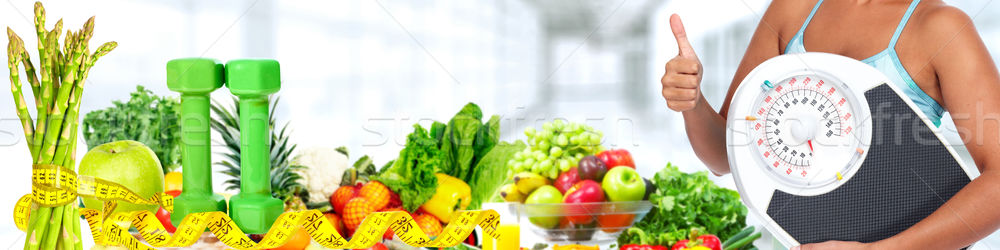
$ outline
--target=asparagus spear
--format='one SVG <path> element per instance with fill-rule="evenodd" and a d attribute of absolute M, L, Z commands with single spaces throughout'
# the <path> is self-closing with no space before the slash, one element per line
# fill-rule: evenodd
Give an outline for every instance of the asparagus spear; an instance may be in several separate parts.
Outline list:
<path fill-rule="evenodd" d="M 61 234 L 60 236 L 62 249 L 73 249 L 75 242 L 74 238 L 77 238 L 73 233 L 73 224 L 72 220 L 74 219 L 73 215 L 76 214 L 72 211 L 77 210 L 74 203 L 69 204 L 65 205 L 63 216 L 60 220 L 62 220 L 62 227 L 60 228 Z"/>
<path fill-rule="evenodd" d="M 77 237 L 75 240 L 74 246 L 74 250 L 82 250 L 82 238 L 80 222 L 81 221 L 80 216 L 80 211 L 77 207 L 77 209 L 74 209 L 73 222 L 73 228 L 74 232 Z"/>
<path fill-rule="evenodd" d="M 51 126 L 46 126 L 50 123 L 59 125 L 58 121 L 50 121 L 54 119 L 48 116 L 53 112 L 53 93 L 59 89 L 59 83 L 56 74 L 55 64 L 60 63 L 57 59 L 58 38 L 62 28 L 62 20 L 60 19 L 56 24 L 55 29 L 49 32 L 44 36 L 46 46 L 44 51 L 40 50 L 43 59 L 40 63 L 42 67 L 41 76 L 42 80 L 41 84 L 42 92 L 40 102 L 36 99 L 39 116 L 36 127 L 36 131 L 42 131 L 42 133 L 36 133 L 32 146 L 33 155 L 38 155 L 35 162 L 43 164 L 49 163 L 49 161 L 41 161 L 41 154 L 42 147 L 47 138 L 57 136 L 58 132 L 54 134 L 48 132 L 59 127 Z M 36 14 L 37 8 L 41 5 L 36 5 Z M 42 28 L 44 34 L 44 27 Z"/>
<path fill-rule="evenodd" d="M 8 27 L 7 31 L 10 42 L 19 44 L 20 49 L 17 52 L 21 61 L 21 64 L 24 65 L 25 73 L 30 84 L 32 89 L 33 98 L 36 100 L 39 98 L 39 83 L 36 74 L 34 66 L 31 61 L 29 55 L 24 47 L 24 42 L 12 29 Z"/>
<path fill-rule="evenodd" d="M 64 213 L 65 206 L 56 206 L 51 215 L 47 221 L 48 223 L 45 234 L 44 240 L 42 243 L 42 249 L 54 249 L 58 238 L 58 232 L 61 226 L 63 211 Z"/>
<path fill-rule="evenodd" d="M 17 114 L 21 121 L 25 136 L 25 138 L 32 138 L 34 133 L 34 129 L 32 124 L 32 120 L 22 93 L 18 70 L 18 64 L 22 55 L 21 50 L 23 50 L 23 44 L 18 43 L 19 41 L 12 38 L 13 31 L 8 28 L 8 34 L 11 41 L 8 46 L 8 64 L 10 71 L 11 88 L 13 93 L 13 96 L 17 110 Z"/>
<path fill-rule="evenodd" d="M 53 163 L 62 164 L 68 152 L 75 149 L 66 145 L 72 145 L 71 136 L 77 133 L 75 125 L 78 123 L 78 106 L 79 100 L 82 96 L 84 79 L 77 79 L 77 72 L 80 66 L 86 58 L 84 48 L 84 46 L 79 45 L 90 35 L 85 32 L 90 27 L 89 31 L 92 32 L 93 22 L 93 17 L 84 26 L 84 30 L 80 32 L 80 37 L 73 37 L 75 41 L 79 41 L 81 43 L 74 42 L 69 42 L 77 45 L 72 46 L 73 53 L 69 63 L 66 67 L 67 73 L 63 76 L 64 82 L 64 88 L 71 87 L 73 94 L 67 102 L 66 118 L 63 120 L 62 129 L 59 138 L 59 145 L 53 144 L 51 147 L 55 148 L 59 146 L 60 152 L 54 154 Z"/>

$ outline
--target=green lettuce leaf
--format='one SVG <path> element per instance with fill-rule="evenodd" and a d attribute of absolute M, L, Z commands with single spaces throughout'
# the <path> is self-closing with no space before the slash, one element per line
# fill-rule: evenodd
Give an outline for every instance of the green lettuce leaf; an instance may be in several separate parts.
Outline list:
<path fill-rule="evenodd" d="M 500 187 L 509 179 L 508 172 L 509 168 L 506 164 L 509 159 L 512 159 L 514 154 L 522 150 L 526 147 L 525 143 L 519 140 L 513 143 L 502 142 L 494 147 L 483 157 L 475 167 L 469 183 L 472 191 L 472 195 L 470 204 L 467 209 L 470 210 L 480 209 L 482 204 L 486 202 L 490 202 L 494 197 L 498 197 Z"/>
<path fill-rule="evenodd" d="M 391 165 L 384 167 L 374 179 L 381 182 L 399 195 L 404 207 L 407 211 L 414 212 L 423 204 L 433 196 L 436 191 L 438 183 L 435 174 L 436 167 L 446 160 L 443 153 L 437 147 L 437 141 L 428 134 L 419 124 L 414 124 L 414 131 L 407 138 L 407 143 L 397 159 Z"/>

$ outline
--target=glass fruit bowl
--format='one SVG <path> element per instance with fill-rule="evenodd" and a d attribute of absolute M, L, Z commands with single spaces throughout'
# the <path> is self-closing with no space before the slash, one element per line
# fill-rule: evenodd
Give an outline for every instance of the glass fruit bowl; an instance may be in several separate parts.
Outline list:
<path fill-rule="evenodd" d="M 648 201 L 630 201 L 626 202 L 561 203 L 539 204 L 521 204 L 515 203 L 511 204 L 512 213 L 518 214 L 519 225 L 529 227 L 532 232 L 548 241 L 559 242 L 559 241 L 578 242 L 614 241 L 619 234 L 634 223 L 642 219 L 652 208 L 652 204 Z"/>

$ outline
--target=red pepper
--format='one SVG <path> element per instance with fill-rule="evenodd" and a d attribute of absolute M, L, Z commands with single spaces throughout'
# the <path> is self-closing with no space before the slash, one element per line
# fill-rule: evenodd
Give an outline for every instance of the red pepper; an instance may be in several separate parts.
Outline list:
<path fill-rule="evenodd" d="M 606 150 L 599 153 L 597 157 L 604 162 L 609 169 L 620 166 L 625 166 L 630 167 L 634 169 L 637 168 L 631 155 L 627 150 L 623 149 L 613 149 L 611 150 Z"/>
<path fill-rule="evenodd" d="M 707 247 L 713 250 L 722 250 L 722 245 L 720 240 L 717 236 L 709 234 L 705 234 L 707 235 L 702 235 L 697 238 L 698 241 L 700 241 L 700 245 L 703 246 Z"/>
<path fill-rule="evenodd" d="M 666 250 L 668 249 L 664 246 L 644 245 L 636 244 L 626 244 L 621 247 L 620 250 Z"/>
<path fill-rule="evenodd" d="M 688 246 L 689 240 L 683 239 L 685 240 L 680 240 L 672 246 L 670 250 L 682 250 L 687 249 L 690 247 Z"/>

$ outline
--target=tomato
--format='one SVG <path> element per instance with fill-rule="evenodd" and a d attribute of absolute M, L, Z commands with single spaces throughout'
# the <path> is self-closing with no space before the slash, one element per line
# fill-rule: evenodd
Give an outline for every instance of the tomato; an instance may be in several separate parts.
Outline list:
<path fill-rule="evenodd" d="M 623 149 L 612 149 L 603 151 L 596 156 L 603 161 L 609 170 L 614 167 L 625 166 L 635 169 L 636 167 L 633 159 L 631 155 L 627 150 Z"/>
<path fill-rule="evenodd" d="M 609 233 L 614 233 L 619 232 L 631 225 L 635 217 L 635 214 L 608 214 L 604 215 L 598 215 L 598 225 L 602 227 L 602 231 Z"/>
<path fill-rule="evenodd" d="M 274 250 L 301 250 L 309 246 L 311 242 L 311 238 L 306 230 L 302 228 L 298 228 L 292 235 L 290 239 L 283 245 L 279 247 L 271 249 Z"/>
<path fill-rule="evenodd" d="M 176 229 L 172 224 L 170 217 L 171 216 L 169 212 L 164 209 L 165 208 L 160 207 L 156 214 L 156 217 L 167 231 L 167 232 L 171 233 L 175 233 Z"/>
<path fill-rule="evenodd" d="M 165 193 L 175 198 L 179 196 L 182 192 L 181 190 L 172 190 L 164 192 Z"/>
<path fill-rule="evenodd" d="M 697 238 L 697 239 L 701 244 L 699 245 L 709 248 L 713 250 L 722 250 L 722 245 L 720 240 L 717 236 L 709 234 L 705 234 L 707 235 L 702 235 Z"/>

